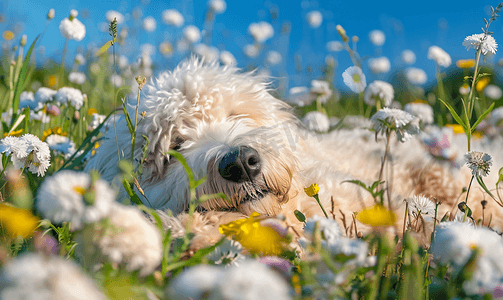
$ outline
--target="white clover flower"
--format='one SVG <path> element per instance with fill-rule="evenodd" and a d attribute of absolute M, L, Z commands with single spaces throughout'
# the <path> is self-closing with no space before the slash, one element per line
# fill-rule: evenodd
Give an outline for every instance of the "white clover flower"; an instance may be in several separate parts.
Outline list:
<path fill-rule="evenodd" d="M 435 60 L 438 65 L 444 67 L 448 67 L 451 65 L 452 61 L 450 55 L 438 46 L 430 46 L 428 50 L 427 58 L 431 60 Z"/>
<path fill-rule="evenodd" d="M 344 48 L 343 44 L 341 42 L 337 41 L 329 41 L 328 43 L 327 41 L 326 47 L 329 52 L 338 52 L 343 50 Z"/>
<path fill-rule="evenodd" d="M 323 113 L 316 111 L 312 111 L 307 113 L 304 117 L 302 121 L 306 127 L 310 130 L 318 132 L 326 132 L 329 130 L 330 126 L 330 122 L 327 116 Z"/>
<path fill-rule="evenodd" d="M 289 97 L 284 100 L 286 101 L 297 106 L 302 107 L 311 104 L 315 99 L 309 92 L 308 88 L 304 86 L 299 86 L 301 87 L 293 87 L 289 89 Z"/>
<path fill-rule="evenodd" d="M 414 134 L 419 134 L 419 127 L 417 123 L 418 119 L 403 110 L 385 107 L 372 116 L 371 120 L 373 124 L 373 127 L 377 134 L 381 133 L 384 134 L 387 130 L 396 131 L 397 135 L 397 139 L 402 142 L 408 141 L 412 136 Z"/>
<path fill-rule="evenodd" d="M 376 46 L 381 46 L 385 43 L 386 37 L 385 39 L 385 35 L 382 31 L 378 30 L 372 30 L 369 34 L 369 38 L 373 45 L 374 44 Z"/>
<path fill-rule="evenodd" d="M 384 81 L 376 80 L 369 84 L 365 91 L 364 96 L 364 101 L 369 105 L 375 106 L 377 101 L 381 102 L 382 106 L 390 106 L 394 98 L 394 90 L 392 85 Z"/>
<path fill-rule="evenodd" d="M 316 28 L 320 27 L 320 26 L 323 21 L 323 17 L 320 11 L 311 11 L 306 15 L 306 19 L 308 23 L 311 28 Z"/>
<path fill-rule="evenodd" d="M 80 53 L 78 53 L 77 55 L 76 53 L 75 59 L 75 63 L 79 64 L 80 65 L 84 65 L 86 62 L 86 60 L 84 56 Z"/>
<path fill-rule="evenodd" d="M 327 244 L 331 254 L 337 257 L 343 256 L 351 259 L 344 263 L 347 265 L 357 265 L 359 266 L 365 264 L 366 262 L 368 251 L 368 245 L 365 241 L 357 239 L 351 239 L 343 237 L 332 241 Z"/>
<path fill-rule="evenodd" d="M 242 49 L 247 57 L 252 58 L 256 58 L 259 54 L 259 49 L 255 45 L 249 44 Z"/>
<path fill-rule="evenodd" d="M 71 222 L 71 226 L 72 230 L 78 230 L 82 228 L 84 224 L 96 222 L 104 218 L 111 212 L 113 204 L 115 200 L 115 192 L 106 181 L 99 179 L 91 187 L 91 177 L 86 173 L 68 170 L 64 170 L 56 173 L 42 182 L 38 191 L 36 204 L 37 210 L 41 213 L 43 217 L 49 219 L 54 223 Z M 84 198 L 86 192 L 93 196 L 92 201 Z"/>
<path fill-rule="evenodd" d="M 45 140 L 51 150 L 54 150 L 56 155 L 60 155 L 60 154 L 64 155 L 65 159 L 68 159 L 76 150 L 75 145 L 76 144 L 67 137 L 56 134 L 50 134 Z"/>
<path fill-rule="evenodd" d="M 49 88 L 44 87 L 40 87 L 35 94 L 35 101 L 42 103 L 53 101 L 53 98 L 56 94 L 58 92 Z"/>
<path fill-rule="evenodd" d="M 226 8 L 226 2 L 223 0 L 210 0 L 208 3 L 209 7 L 217 14 L 221 14 L 221 13 L 225 12 Z"/>
<path fill-rule="evenodd" d="M 71 72 L 68 77 L 69 81 L 76 84 L 80 85 L 84 84 L 86 80 L 86 76 L 84 73 L 78 72 Z"/>
<path fill-rule="evenodd" d="M 434 258 L 444 264 L 451 264 L 454 273 L 450 276 L 456 276 L 470 259 L 475 248 L 480 252 L 475 263 L 473 273 L 473 277 L 468 281 L 464 282 L 463 289 L 469 294 L 477 294 L 492 293 L 495 287 L 503 283 L 503 262 L 501 258 L 503 255 L 503 245 L 501 237 L 496 233 L 484 227 L 474 227 L 468 223 L 452 222 L 441 222 L 436 228 L 435 239 L 432 246 L 432 251 Z"/>
<path fill-rule="evenodd" d="M 201 33 L 199 29 L 196 26 L 192 25 L 188 25 L 183 29 L 184 37 L 191 43 L 196 43 L 200 41 L 201 39 Z"/>
<path fill-rule="evenodd" d="M 416 195 L 406 201 L 409 203 L 409 210 L 416 216 L 423 214 L 423 215 L 434 216 L 435 207 L 435 203 L 429 198 L 422 195 Z"/>
<path fill-rule="evenodd" d="M 106 12 L 106 18 L 109 23 L 115 20 L 116 19 L 118 25 L 122 24 L 123 23 L 125 19 L 123 15 L 117 11 L 113 10 L 110 10 Z"/>
<path fill-rule="evenodd" d="M 359 67 L 355 66 L 353 66 L 346 69 L 343 74 L 343 78 L 344 82 L 353 92 L 358 93 L 363 92 L 366 86 L 366 78 L 362 71 Z"/>
<path fill-rule="evenodd" d="M 253 23 L 249 25 L 248 30 L 249 34 L 253 37 L 255 41 L 259 43 L 263 43 L 274 35 L 274 30 L 271 24 L 264 21 L 257 23 Z"/>
<path fill-rule="evenodd" d="M 219 52 L 217 48 L 213 46 L 208 46 L 205 44 L 201 43 L 194 46 L 194 52 L 200 56 L 204 62 L 210 63 L 219 59 Z"/>
<path fill-rule="evenodd" d="M 28 108 L 32 111 L 37 111 L 43 108 L 43 103 L 36 101 L 33 92 L 31 92 L 23 91 L 20 96 L 19 109 Z"/>
<path fill-rule="evenodd" d="M 483 176 L 487 176 L 490 170 L 492 163 L 492 158 L 489 154 L 481 152 L 475 151 L 470 151 L 464 155 L 466 165 L 472 170 L 472 175 L 481 177 Z"/>
<path fill-rule="evenodd" d="M 79 21 L 75 16 L 71 21 L 67 18 L 63 19 L 60 24 L 59 27 L 61 33 L 64 38 L 68 39 L 72 39 L 78 41 L 80 41 L 85 37 L 86 33 L 86 29 L 83 23 Z M 73 9 L 72 12 L 74 11 Z"/>
<path fill-rule="evenodd" d="M 155 18 L 151 17 L 153 16 L 147 16 L 143 21 L 142 26 L 144 30 L 148 32 L 152 32 L 155 31 L 157 24 Z"/>
<path fill-rule="evenodd" d="M 414 64 L 416 60 L 416 56 L 414 52 L 411 50 L 404 50 L 401 55 L 401 57 L 402 61 L 406 64 Z"/>
<path fill-rule="evenodd" d="M 281 63 L 282 59 L 282 57 L 280 53 L 276 51 L 268 51 L 268 53 L 266 55 L 266 62 L 271 65 L 277 65 Z"/>
<path fill-rule="evenodd" d="M 503 93 L 501 89 L 501 88 L 496 85 L 490 84 L 491 85 L 487 85 L 483 92 L 485 93 L 483 94 L 489 98 L 489 99 L 494 100 L 498 100 L 502 97 Z"/>
<path fill-rule="evenodd" d="M 321 103 L 325 103 L 331 98 L 332 94 L 333 94 L 328 82 L 320 80 L 313 80 L 312 79 L 311 84 L 310 92 L 314 100 L 319 99 L 317 100 Z"/>
<path fill-rule="evenodd" d="M 48 256 L 36 253 L 26 253 L 8 261 L 2 269 L 0 280 L 2 284 L 0 287 L 0 299 L 62 299 L 85 300 L 104 300 L 108 298 L 101 292 L 92 279 L 87 277 L 72 260 L 68 260 L 57 256 Z"/>
<path fill-rule="evenodd" d="M 339 225 L 337 221 L 316 215 L 306 220 L 306 225 L 304 229 L 304 233 L 307 239 L 312 240 L 316 223 L 318 223 L 319 229 L 321 233 L 321 238 L 326 241 L 330 244 L 336 242 L 337 240 L 342 238 L 343 234 Z"/>
<path fill-rule="evenodd" d="M 372 73 L 376 74 L 387 73 L 390 69 L 390 62 L 388 58 L 386 57 L 377 57 L 379 58 L 375 58 L 369 59 L 369 69 L 370 67 Z"/>
<path fill-rule="evenodd" d="M 418 117 L 420 121 L 421 121 L 425 124 L 432 124 L 434 121 L 433 108 L 427 103 L 417 101 L 406 104 L 404 107 L 404 110 L 414 116 Z"/>
<path fill-rule="evenodd" d="M 417 68 L 409 67 L 411 68 L 406 69 L 406 74 L 405 74 L 407 79 L 411 84 L 418 85 L 423 85 L 427 80 L 427 76 L 424 70 Z"/>
<path fill-rule="evenodd" d="M 70 87 L 63 87 L 59 89 L 54 97 L 56 102 L 60 104 L 65 104 L 70 105 L 76 109 L 77 110 L 78 110 L 83 106 L 84 102 L 84 97 L 81 91 L 77 89 Z"/>
<path fill-rule="evenodd" d="M 468 49 L 466 50 L 472 49 L 470 48 L 477 50 L 480 48 L 483 55 L 486 55 L 489 51 L 493 54 L 495 54 L 498 46 L 493 36 L 491 35 L 486 35 L 482 33 L 483 34 L 474 34 L 465 38 L 462 44 L 464 46 Z"/>
<path fill-rule="evenodd" d="M 241 254 L 242 250 L 242 246 L 239 242 L 232 240 L 226 239 L 220 246 L 216 247 L 214 251 L 207 256 L 208 259 L 212 261 L 217 265 L 224 265 L 226 268 L 232 266 L 237 266 L 245 260 L 245 256 Z"/>
<path fill-rule="evenodd" d="M 225 50 L 220 52 L 220 60 L 222 63 L 223 64 L 227 66 L 236 66 L 237 64 L 236 58 L 234 56 L 231 52 Z"/>
<path fill-rule="evenodd" d="M 164 10 L 162 13 L 162 17 L 163 21 L 165 24 L 174 26 L 179 28 L 184 25 L 184 21 L 185 21 L 183 16 L 178 10 L 172 9 L 167 9 L 169 10 Z"/>

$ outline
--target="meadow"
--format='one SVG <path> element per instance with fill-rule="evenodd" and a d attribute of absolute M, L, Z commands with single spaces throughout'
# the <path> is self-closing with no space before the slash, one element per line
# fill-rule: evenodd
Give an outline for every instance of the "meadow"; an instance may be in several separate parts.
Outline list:
<path fill-rule="evenodd" d="M 450 216 L 437 215 L 438 201 L 419 195 L 407 199 L 406 219 L 403 224 L 396 224 L 396 215 L 386 208 L 386 194 L 379 177 L 371 187 L 354 180 L 375 198 L 375 207 L 354 213 L 352 224 L 356 232 L 352 236 L 333 219 L 320 216 L 306 219 L 300 210 L 295 214 L 305 225 L 305 237 L 298 241 L 282 224 L 256 214 L 220 227 L 223 239 L 209 247 L 189 252 L 192 235 L 187 228 L 183 237 L 173 237 L 171 230 L 165 230 L 157 212 L 141 203 L 136 177 L 142 173 L 142 164 L 125 157 L 121 162 L 121 182 L 129 197 L 117 200 L 117 190 L 96 174 L 83 172 L 85 164 L 93 157 L 103 141 L 102 129 L 113 128 L 114 114 L 126 117 L 133 149 L 136 142 L 134 137 L 143 112 L 135 110 L 144 85 L 167 66 L 151 58 L 156 51 L 174 67 L 182 59 L 195 55 L 205 62 L 235 66 L 238 60 L 231 52 L 212 46 L 211 37 L 215 18 L 226 10 L 225 0 L 210 0 L 205 17 L 204 30 L 188 24 L 177 10 L 164 10 L 158 20 L 130 11 L 130 20 L 117 11 L 106 12 L 107 27 L 100 45 L 81 48 L 75 53 L 68 51 L 68 43 L 78 43 L 86 36 L 86 26 L 79 21 L 79 11 L 48 12 L 46 27 L 57 19 L 55 15 L 68 15 L 57 24 L 65 44 L 60 60 L 40 60 L 36 49 L 44 44 L 44 30 L 30 44 L 21 33 L 5 30 L 2 34 L 2 52 L 0 60 L 1 165 L 0 188 L 0 299 L 384 299 L 495 299 L 503 297 L 503 244 L 500 229 L 491 227 L 491 221 L 473 218 L 470 207 L 460 200 L 458 214 Z M 276 68 L 285 58 L 267 42 L 274 36 L 291 34 L 287 25 L 279 33 L 266 21 L 250 24 L 247 34 L 250 42 L 242 50 L 247 60 L 237 65 L 245 71 L 253 70 L 272 79 L 271 94 L 289 103 L 307 128 L 322 134 L 330 131 L 363 128 L 403 142 L 416 135 L 433 157 L 454 168 L 471 168 L 473 184 L 487 192 L 485 201 L 495 201 L 503 207 L 499 189 L 503 174 L 492 162 L 490 154 L 470 151 L 471 140 L 499 140 L 503 131 L 503 95 L 497 74 L 503 64 L 489 59 L 499 50 L 490 28 L 499 23 L 501 4 L 492 9 L 491 16 L 481 20 L 482 32 L 467 32 L 463 44 L 472 58 L 452 62 L 451 56 L 440 47 L 430 46 L 428 60 L 436 66 L 436 81 L 428 83 L 426 73 L 415 63 L 417 54 L 405 48 L 401 55 L 402 66 L 387 81 L 381 80 L 390 70 L 390 59 L 377 51 L 375 57 L 361 57 L 356 47 L 359 38 L 337 24 L 338 39 L 326 42 L 327 54 L 322 65 L 306 65 L 298 58 L 295 77 L 309 78 L 307 86 L 291 86 L 287 75 L 278 73 Z M 140 32 L 154 32 L 157 23 L 179 32 L 176 38 L 155 44 L 137 45 L 134 56 L 123 55 L 121 46 L 135 44 Z M 324 21 L 319 11 L 313 10 L 301 21 L 316 29 Z M 455 136 L 466 137 L 467 149 L 459 156 L 448 141 Z M 383 31 L 372 30 L 368 37 L 377 50 L 386 42 Z M 436 227 L 427 243 L 415 239 L 427 226 Z M 337 57 L 348 56 L 354 65 L 339 71 Z M 357 224 L 369 224 L 373 229 L 369 235 L 358 234 Z M 314 182 L 304 192 L 317 199 L 319 188 Z M 488 175 L 498 178 L 496 189 L 483 183 Z M 389 226 L 397 226 L 402 233 L 394 237 L 386 233 Z M 193 199 L 188 213 L 193 213 L 201 199 Z M 174 150 L 171 155 L 183 164 L 185 158 Z M 187 176 L 194 179 L 191 169 L 185 164 Z M 342 76 L 345 87 L 336 87 Z M 192 179 L 191 190 L 199 183 Z"/>

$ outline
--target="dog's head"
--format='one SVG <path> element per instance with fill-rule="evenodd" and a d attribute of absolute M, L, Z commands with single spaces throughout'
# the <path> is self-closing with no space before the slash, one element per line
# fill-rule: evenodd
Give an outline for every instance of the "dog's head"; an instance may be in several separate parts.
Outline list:
<path fill-rule="evenodd" d="M 206 176 L 206 181 L 197 188 L 197 196 L 225 193 L 228 200 L 216 197 L 201 204 L 203 209 L 226 210 L 236 210 L 245 213 L 256 211 L 266 214 L 277 214 L 281 204 L 295 193 L 297 166 L 296 157 L 293 153 L 295 140 L 294 133 L 297 121 L 288 105 L 269 94 L 268 85 L 263 78 L 252 73 L 243 73 L 233 67 L 222 67 L 216 64 L 204 64 L 194 58 L 183 63 L 173 71 L 164 73 L 145 87 L 141 110 L 147 112 L 140 131 L 148 136 L 149 144 L 145 172 L 141 178 L 149 203 L 156 208 L 170 208 L 175 214 L 187 209 L 190 200 L 189 179 L 182 165 L 175 158 L 168 155 L 166 151 L 173 149 L 182 154 L 193 172 L 196 181 Z"/>

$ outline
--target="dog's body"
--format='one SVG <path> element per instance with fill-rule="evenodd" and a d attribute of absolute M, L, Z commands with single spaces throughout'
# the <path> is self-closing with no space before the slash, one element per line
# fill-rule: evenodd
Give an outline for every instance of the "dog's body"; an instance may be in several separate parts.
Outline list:
<path fill-rule="evenodd" d="M 197 188 L 197 195 L 224 193 L 230 201 L 217 198 L 204 202 L 192 225 L 193 231 L 198 233 L 202 244 L 214 242 L 219 238 L 217 225 L 248 216 L 254 211 L 271 216 L 284 214 L 287 224 L 301 230 L 302 224 L 294 217 L 294 211 L 299 210 L 308 217 L 323 213 L 314 198 L 307 196 L 303 189 L 315 182 L 320 186 L 319 196 L 328 214 L 352 231 L 353 213 L 372 206 L 374 202 L 373 197 L 360 186 L 342 181 L 358 179 L 369 185 L 378 179 L 385 146 L 384 140 L 374 141 L 375 133 L 367 129 L 339 130 L 323 135 L 314 134 L 302 128 L 288 105 L 270 95 L 262 78 L 249 73 L 239 73 L 237 69 L 222 67 L 214 64 L 206 65 L 193 59 L 183 63 L 174 71 L 164 73 L 143 89 L 139 111 L 147 114 L 139 121 L 135 158 L 138 163 L 142 155 L 142 135 L 147 135 L 149 142 L 144 170 L 138 181 L 147 198 L 140 196 L 145 205 L 162 210 L 169 209 L 183 222 L 190 198 L 188 177 L 181 164 L 165 153 L 170 149 L 178 150 L 184 157 L 193 171 L 196 180 L 207 177 L 206 181 Z M 471 177 L 470 169 L 463 167 L 456 169 L 450 163 L 434 160 L 417 138 L 401 144 L 393 137 L 388 163 L 383 176 L 389 191 L 389 203 L 398 216 L 398 222 L 402 221 L 405 210 L 404 199 L 421 194 L 441 201 L 439 217 L 448 211 L 455 212 L 457 203 L 464 200 L 463 187 L 468 187 Z M 107 139 L 87 165 L 86 170 L 97 169 L 105 179 L 112 181 L 119 174 L 117 148 L 124 159 L 131 157 L 130 135 L 123 117 L 116 124 L 116 131 L 112 128 L 105 133 Z M 494 224 L 500 225 L 503 210 L 484 194 L 475 182 L 472 186 L 468 203 L 474 212 L 475 219 L 481 216 L 480 200 L 487 199 L 486 222 L 490 213 Z M 493 175 L 485 182 L 492 189 L 498 176 Z M 500 160 L 495 160 L 495 167 L 501 167 Z M 462 136 L 457 143 L 463 148 Z M 359 224 L 358 230 L 365 230 L 365 226 Z M 494 156 L 497 152 L 485 151 Z M 168 221 L 170 227 L 177 227 Z"/>

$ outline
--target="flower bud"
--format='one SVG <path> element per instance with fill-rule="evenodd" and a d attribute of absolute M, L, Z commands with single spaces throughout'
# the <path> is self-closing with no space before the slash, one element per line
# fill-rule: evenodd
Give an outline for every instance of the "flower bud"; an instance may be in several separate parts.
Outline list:
<path fill-rule="evenodd" d="M 47 19 L 50 20 L 54 18 L 55 16 L 55 10 L 52 8 L 51 8 L 48 13 L 47 15 Z"/>
<path fill-rule="evenodd" d="M 71 21 L 78 16 L 78 11 L 74 9 L 72 9 L 70 13 L 70 15 L 69 20 Z"/>
<path fill-rule="evenodd" d="M 24 47 L 26 45 L 27 41 L 27 36 L 28 35 L 24 34 L 21 39 L 20 44 L 21 47 Z"/>

